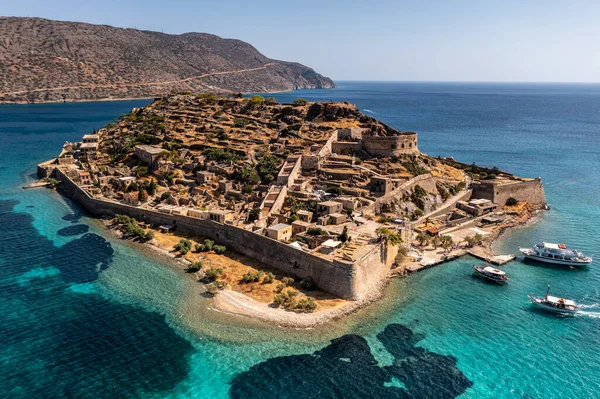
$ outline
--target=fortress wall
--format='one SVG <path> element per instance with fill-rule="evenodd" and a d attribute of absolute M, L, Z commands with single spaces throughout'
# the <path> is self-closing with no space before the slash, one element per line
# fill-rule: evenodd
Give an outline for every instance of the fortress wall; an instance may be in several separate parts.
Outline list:
<path fill-rule="evenodd" d="M 117 214 L 124 214 L 144 222 L 157 225 L 173 223 L 180 232 L 204 236 L 235 251 L 260 261 L 264 264 L 300 278 L 310 277 L 323 290 L 342 298 L 360 299 L 379 285 L 389 269 L 388 264 L 394 261 L 380 255 L 379 245 L 362 259 L 355 262 L 331 261 L 297 249 L 286 244 L 252 232 L 233 226 L 186 216 L 165 214 L 157 211 L 135 207 L 100 199 L 93 198 L 80 188 L 67 176 L 57 169 L 57 174 L 61 183 L 59 187 L 63 192 L 92 214 L 113 216 Z"/>
<path fill-rule="evenodd" d="M 307 155 L 303 155 L 301 159 L 301 166 L 303 170 L 310 170 L 319 169 L 321 165 L 323 160 L 327 157 L 331 155 L 332 151 L 332 146 L 333 142 L 337 141 L 338 136 L 338 132 L 336 130 L 327 140 L 316 154 Z"/>
<path fill-rule="evenodd" d="M 37 175 L 42 178 L 50 177 L 48 173 L 48 167 L 52 164 L 58 159 L 54 158 L 52 159 L 37 165 Z"/>
<path fill-rule="evenodd" d="M 357 292 L 369 293 L 378 292 L 382 283 L 387 277 L 398 253 L 399 246 L 394 246 L 383 244 L 375 247 L 355 263 L 356 272 L 353 280 L 354 288 Z"/>
<path fill-rule="evenodd" d="M 399 197 L 405 192 L 412 190 L 417 185 L 419 185 L 428 192 L 434 192 L 437 190 L 436 183 L 436 179 L 430 174 L 423 174 L 415 177 L 402 184 L 397 188 L 383 196 L 378 198 L 370 205 L 368 207 L 362 208 L 363 213 L 379 213 L 382 206 L 391 203 Z"/>
<path fill-rule="evenodd" d="M 417 133 L 413 134 L 402 134 L 395 136 L 373 136 L 367 135 L 363 136 L 363 149 L 370 154 L 377 157 L 387 157 L 404 154 L 413 153 L 419 153 L 417 142 Z"/>
<path fill-rule="evenodd" d="M 532 180 L 518 181 L 503 184 L 499 184 L 494 181 L 484 181 L 472 184 L 473 192 L 473 198 L 484 198 L 500 205 L 505 205 L 508 198 L 512 197 L 520 201 L 527 201 L 531 204 L 541 206 L 547 203 L 541 179 L 537 178 Z"/>
<path fill-rule="evenodd" d="M 280 191 L 271 208 L 269 213 L 271 214 L 275 213 L 279 213 L 285 201 L 285 199 L 287 195 L 288 189 L 288 185 L 283 185 L 285 186 L 282 186 Z"/>
<path fill-rule="evenodd" d="M 320 158 L 316 155 L 303 155 L 301 161 L 301 166 L 303 170 L 311 170 L 318 169 L 320 166 Z"/>
<path fill-rule="evenodd" d="M 462 201 L 469 201 L 472 197 L 472 190 L 468 190 L 461 194 L 458 194 L 454 196 L 441 205 L 441 207 L 419 218 L 419 220 L 424 220 L 427 218 L 434 218 L 441 215 L 449 213 L 453 209 L 454 209 L 457 202 Z"/>
<path fill-rule="evenodd" d="M 331 155 L 332 151 L 332 143 L 338 139 L 338 133 L 336 130 L 328 139 L 320 150 L 317 155 L 322 158 Z"/>
<path fill-rule="evenodd" d="M 341 142 L 337 141 L 332 143 L 332 152 L 341 155 L 352 155 L 362 149 L 362 144 L 359 142 Z"/>
<path fill-rule="evenodd" d="M 300 155 L 296 161 L 292 170 L 289 175 L 287 183 L 288 188 L 289 187 L 293 185 L 295 181 L 298 177 L 301 170 L 302 160 L 302 156 Z"/>

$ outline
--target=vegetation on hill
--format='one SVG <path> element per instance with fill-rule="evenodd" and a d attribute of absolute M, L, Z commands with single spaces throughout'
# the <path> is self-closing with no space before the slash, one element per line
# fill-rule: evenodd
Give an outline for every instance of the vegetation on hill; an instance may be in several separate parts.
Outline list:
<path fill-rule="evenodd" d="M 331 80 L 300 64 L 269 59 L 249 44 L 239 40 L 225 39 L 207 33 L 188 33 L 176 35 L 75 22 L 66 22 L 35 18 L 0 17 L 0 36 L 3 40 L 0 61 L 0 102 L 37 102 L 104 99 L 109 98 L 147 98 L 165 95 L 174 89 L 178 91 L 202 92 L 218 90 L 240 92 L 285 91 L 297 88 L 325 88 L 336 87 Z"/>

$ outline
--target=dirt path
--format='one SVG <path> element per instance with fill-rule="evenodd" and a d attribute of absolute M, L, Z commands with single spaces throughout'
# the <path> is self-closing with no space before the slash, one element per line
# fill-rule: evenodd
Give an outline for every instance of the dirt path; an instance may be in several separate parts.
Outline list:
<path fill-rule="evenodd" d="M 259 70 L 263 70 L 270 66 L 277 64 L 273 62 L 271 63 L 267 63 L 260 67 L 245 69 L 231 71 L 227 71 L 208 73 L 177 80 L 154 82 L 126 83 L 119 84 L 101 85 L 64 86 L 62 87 L 47 88 L 0 93 L 1 96 L 24 94 L 37 92 L 56 91 L 74 89 L 118 88 L 129 87 L 154 86 L 155 85 L 165 85 L 184 82 L 213 76 L 234 74 L 250 72 Z"/>

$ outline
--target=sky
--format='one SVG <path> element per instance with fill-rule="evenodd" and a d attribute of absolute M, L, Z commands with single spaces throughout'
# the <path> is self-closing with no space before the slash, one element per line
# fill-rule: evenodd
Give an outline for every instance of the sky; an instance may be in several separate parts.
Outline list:
<path fill-rule="evenodd" d="M 179 34 L 187 32 L 204 32 L 247 41 L 270 58 L 300 62 L 335 80 L 433 81 L 538 82 L 600 82 L 600 0 L 421 0 L 321 1 L 214 0 L 101 0 L 0 0 L 0 14 L 7 16 L 25 16 L 94 23 Z"/>

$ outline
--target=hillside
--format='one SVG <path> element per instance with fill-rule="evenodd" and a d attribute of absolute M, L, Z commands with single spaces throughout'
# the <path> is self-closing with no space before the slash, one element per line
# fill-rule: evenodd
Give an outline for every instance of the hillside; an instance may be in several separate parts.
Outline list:
<path fill-rule="evenodd" d="M 33 18 L 0 17 L 0 103 L 96 100 L 126 98 L 143 98 L 161 96 L 173 90 L 198 92 L 217 91 L 252 92 L 284 91 L 302 88 L 330 88 L 336 86 L 330 79 L 301 64 L 269 59 L 249 44 L 239 40 L 227 39 L 204 33 L 190 33 L 175 35 L 74 22 L 64 22 Z"/>

